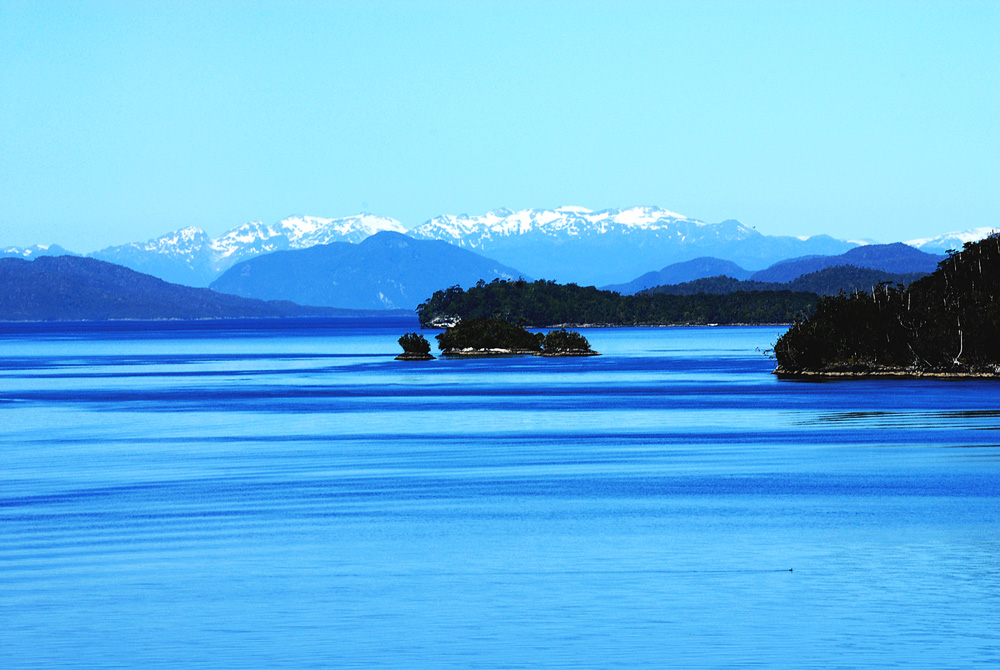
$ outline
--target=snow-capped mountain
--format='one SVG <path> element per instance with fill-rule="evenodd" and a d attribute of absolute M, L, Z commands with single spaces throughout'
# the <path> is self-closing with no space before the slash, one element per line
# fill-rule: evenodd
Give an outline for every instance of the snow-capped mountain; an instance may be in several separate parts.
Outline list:
<path fill-rule="evenodd" d="M 463 246 L 483 248 L 502 239 L 538 233 L 552 238 L 615 234 L 627 234 L 657 230 L 669 230 L 671 234 L 682 239 L 694 229 L 710 225 L 670 211 L 654 207 L 640 207 L 606 210 L 595 212 L 581 207 L 565 206 L 554 210 L 524 210 L 517 212 L 504 208 L 493 210 L 482 216 L 446 215 L 433 218 L 411 231 L 411 236 L 457 242 Z M 750 229 L 745 229 L 744 235 L 752 234 Z"/>
<path fill-rule="evenodd" d="M 51 256 L 76 255 L 58 245 L 34 245 L 30 247 L 0 247 L 0 257 L 14 257 L 28 259 L 32 259 L 43 256 Z"/>
<path fill-rule="evenodd" d="M 281 249 L 301 249 L 334 242 L 358 243 L 379 232 L 386 231 L 405 233 L 405 228 L 396 220 L 364 213 L 356 216 L 335 219 L 306 216 L 295 216 L 284 219 L 269 227 L 259 222 L 252 222 L 228 231 L 211 243 L 212 249 L 222 258 L 238 257 L 235 262 L 260 254 Z"/>
<path fill-rule="evenodd" d="M 997 231 L 996 227 L 978 227 L 960 231 L 951 232 L 932 238 L 913 239 L 904 243 L 908 245 L 929 253 L 944 253 L 949 250 L 961 250 L 966 242 L 974 242 L 980 240 Z"/>
<path fill-rule="evenodd" d="M 240 261 L 273 251 L 304 248 L 332 242 L 359 242 L 380 231 L 405 232 L 403 225 L 393 219 L 366 214 L 336 219 L 305 216 L 289 217 L 269 226 L 259 222 L 250 222 L 232 229 L 213 240 L 205 231 L 195 227 L 184 228 L 145 242 L 139 242 L 103 249 L 89 255 L 99 259 L 119 264 L 172 282 L 193 286 L 207 286 L 223 272 Z"/>
<path fill-rule="evenodd" d="M 561 207 L 554 210 L 533 209 L 516 212 L 500 208 L 481 216 L 438 216 L 409 231 L 412 236 L 425 239 L 440 239 L 487 255 L 536 277 L 598 285 L 627 281 L 653 268 L 706 256 L 729 260 L 749 269 L 761 269 L 781 259 L 811 254 L 839 254 L 857 245 L 823 235 L 804 238 L 767 236 L 735 220 L 708 223 L 657 207 L 639 207 L 593 211 L 580 207 Z"/>

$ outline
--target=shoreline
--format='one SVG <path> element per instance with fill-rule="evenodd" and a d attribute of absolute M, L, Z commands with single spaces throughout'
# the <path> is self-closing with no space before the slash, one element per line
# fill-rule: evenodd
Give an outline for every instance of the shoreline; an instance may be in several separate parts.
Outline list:
<path fill-rule="evenodd" d="M 563 323 L 548 325 L 525 325 L 526 329 L 550 329 L 573 328 L 675 328 L 720 327 L 792 327 L 793 323 L 786 323 L 776 322 L 774 323 L 677 323 L 655 324 L 642 323 L 638 324 L 594 323 Z M 443 330 L 447 327 L 430 324 L 421 324 L 420 329 L 425 330 Z"/>
<path fill-rule="evenodd" d="M 397 355 L 394 360 L 401 361 L 422 361 L 435 360 L 435 357 L 429 353 L 409 352 L 404 352 L 404 353 Z"/>
<path fill-rule="evenodd" d="M 993 372 L 978 372 L 944 371 L 929 370 L 925 371 L 899 368 L 874 369 L 845 371 L 846 370 L 807 370 L 791 371 L 783 369 L 779 366 L 772 373 L 780 378 L 797 379 L 843 379 L 847 380 L 856 379 L 919 379 L 924 378 L 946 380 L 950 379 L 957 380 L 979 379 L 986 380 L 1000 380 L 1000 370 Z"/>
<path fill-rule="evenodd" d="M 442 351 L 441 355 L 447 357 L 495 357 L 518 356 L 561 357 L 577 357 L 596 356 L 601 354 L 599 352 L 591 351 L 564 351 L 547 353 L 533 350 L 509 349 L 496 348 L 494 349 L 464 349 L 460 350 L 452 349 Z"/>

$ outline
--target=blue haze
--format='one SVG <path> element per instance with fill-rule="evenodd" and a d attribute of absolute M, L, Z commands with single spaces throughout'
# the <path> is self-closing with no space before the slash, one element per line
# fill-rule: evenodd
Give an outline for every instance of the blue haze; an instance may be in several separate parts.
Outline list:
<path fill-rule="evenodd" d="M 989 381 L 878 381 L 811 383 L 777 380 L 764 354 L 780 328 L 591 329 L 584 332 L 603 356 L 589 359 L 524 358 L 396 363 L 396 336 L 416 326 L 412 320 L 315 321 L 74 325 L 5 324 L 0 339 L 0 663 L 4 668 L 91 667 L 508 667 L 876 667 L 993 668 L 1000 662 L 1000 450 L 1000 384 Z"/>

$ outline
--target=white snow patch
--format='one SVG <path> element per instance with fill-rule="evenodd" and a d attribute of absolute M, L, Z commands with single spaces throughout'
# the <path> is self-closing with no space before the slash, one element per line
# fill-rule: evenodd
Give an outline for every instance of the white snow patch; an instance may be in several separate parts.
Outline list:
<path fill-rule="evenodd" d="M 979 227 L 960 231 L 954 231 L 936 237 L 928 238 L 923 238 L 906 241 L 907 245 L 919 248 L 927 247 L 934 248 L 959 248 L 968 242 L 974 242 L 985 238 L 997 230 L 995 227 Z"/>
<path fill-rule="evenodd" d="M 612 209 L 595 212 L 583 207 L 566 205 L 554 210 L 527 209 L 515 212 L 504 209 L 492 210 L 483 216 L 445 215 L 433 218 L 410 231 L 414 237 L 426 239 L 446 239 L 462 246 L 474 248 L 484 247 L 484 242 L 532 233 L 556 237 L 576 237 L 587 234 L 628 233 L 634 231 L 674 231 L 678 228 L 702 227 L 714 231 L 719 224 L 708 224 L 659 207 L 635 207 L 627 209 Z"/>

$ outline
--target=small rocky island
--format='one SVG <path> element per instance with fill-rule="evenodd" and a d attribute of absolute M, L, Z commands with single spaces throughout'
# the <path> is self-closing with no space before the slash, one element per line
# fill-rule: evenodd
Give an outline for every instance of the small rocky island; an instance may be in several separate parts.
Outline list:
<path fill-rule="evenodd" d="M 561 329 L 544 333 L 533 333 L 520 326 L 501 319 L 474 319 L 459 322 L 437 336 L 438 344 L 444 356 L 503 356 L 516 355 L 559 356 L 592 356 L 600 354 L 592 350 L 587 339 L 578 333 Z M 421 344 L 410 336 L 415 336 L 427 344 L 423 337 L 410 332 L 399 340 L 405 352 L 398 360 L 427 360 L 401 357 L 408 355 L 407 347 L 411 347 L 412 355 L 424 354 L 429 356 L 429 344 L 425 353 Z"/>
<path fill-rule="evenodd" d="M 994 233 L 981 241 L 969 243 L 940 263 L 936 271 L 906 287 L 883 284 L 870 291 L 821 298 L 814 315 L 792 326 L 775 344 L 774 352 L 778 365 L 775 373 L 786 376 L 868 377 L 886 376 L 979 377 L 1000 378 L 1000 233 Z"/>

